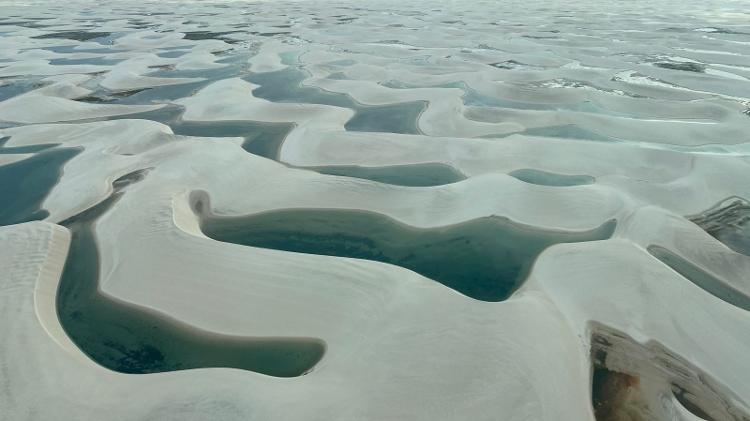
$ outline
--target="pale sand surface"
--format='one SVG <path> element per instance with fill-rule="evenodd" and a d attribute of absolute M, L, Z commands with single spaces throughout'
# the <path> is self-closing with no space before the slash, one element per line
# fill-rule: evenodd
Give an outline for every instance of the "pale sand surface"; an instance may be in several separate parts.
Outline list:
<path fill-rule="evenodd" d="M 750 256 L 740 253 L 750 214 L 741 204 L 750 199 L 750 26 L 742 2 L 638 2 L 584 5 L 562 2 L 476 3 L 328 2 L 218 2 L 110 3 L 91 10 L 84 2 L 66 5 L 31 1 L 0 6 L 0 141 L 0 172 L 39 154 L 38 144 L 80 149 L 62 165 L 57 182 L 34 184 L 42 204 L 10 216 L 19 223 L 0 227 L 0 420 L 639 420 L 750 420 Z M 613 232 L 595 241 L 555 244 L 538 254 L 524 283 L 507 299 L 495 302 L 474 299 L 404 267 L 347 256 L 357 246 L 383 250 L 331 222 L 330 232 L 298 232 L 343 245 L 334 252 L 317 254 L 247 246 L 210 239 L 200 228 L 207 217 L 239 217 L 290 210 L 362 212 L 382 218 L 408 232 L 441 233 L 475 221 L 499 220 L 528 232 L 552 231 L 576 235 L 615 221 Z M 217 338 L 310 340 L 325 346 L 321 359 L 290 378 L 215 363 L 183 370 L 152 368 L 133 375 L 103 367 L 66 327 L 68 315 L 60 316 L 59 284 L 70 281 L 71 250 L 83 249 L 79 222 L 95 209 L 102 212 L 90 228 L 95 293 L 123 306 Z M 427 178 L 437 165 L 456 176 L 448 183 L 420 187 L 368 180 L 368 171 L 394 181 L 409 164 L 413 176 Z M 2 201 L 19 201 L 15 182 L 10 175 L 0 182 Z M 456 255 L 470 250 L 470 238 L 456 237 Z"/>

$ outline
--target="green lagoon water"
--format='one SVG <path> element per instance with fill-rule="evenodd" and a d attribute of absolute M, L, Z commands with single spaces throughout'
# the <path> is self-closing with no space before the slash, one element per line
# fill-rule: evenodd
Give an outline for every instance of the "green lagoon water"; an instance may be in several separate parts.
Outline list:
<path fill-rule="evenodd" d="M 200 330 L 165 315 L 109 297 L 99 290 L 99 255 L 94 232 L 96 221 L 124 194 L 121 189 L 143 177 L 143 173 L 137 171 L 114 182 L 115 192 L 107 200 L 61 223 L 72 231 L 72 242 L 58 291 L 57 310 L 63 328 L 80 349 L 97 363 L 114 371 L 137 374 L 210 367 L 226 367 L 243 369 L 278 377 L 292 377 L 306 374 L 325 354 L 325 342 L 314 338 L 280 337 L 276 338 L 228 336 Z"/>
<path fill-rule="evenodd" d="M 230 217 L 203 216 L 201 226 L 204 234 L 216 240 L 249 246 L 304 253 L 346 257 L 370 260 L 397 265 L 412 270 L 474 299 L 485 301 L 501 301 L 509 297 L 524 281 L 535 259 L 545 248 L 558 243 L 602 240 L 611 237 L 616 222 L 610 221 L 591 231 L 577 233 L 540 230 L 518 225 L 500 217 L 486 217 L 451 226 L 425 229 L 411 227 L 376 213 L 352 210 L 310 209 L 295 209 L 268 212 L 250 216 Z"/>
<path fill-rule="evenodd" d="M 337 166 L 305 167 L 322 174 L 344 176 L 370 180 L 393 185 L 416 187 L 423 187 L 436 186 L 454 183 L 465 179 L 465 176 L 450 166 L 438 163 L 417 164 L 373 167 L 351 166 Z"/>
<path fill-rule="evenodd" d="M 303 86 L 302 81 L 307 77 L 306 73 L 298 69 L 291 67 L 280 71 L 254 74 L 244 78 L 250 82 L 261 86 L 252 91 L 254 96 L 274 102 L 284 102 L 318 104 L 349 108 L 355 111 L 355 116 L 345 124 L 345 130 L 352 131 L 381 132 L 407 134 L 419 134 L 417 120 L 427 105 L 424 101 L 408 102 L 378 106 L 363 105 L 355 101 L 348 95 L 326 91 L 320 88 Z"/>
<path fill-rule="evenodd" d="M 584 185 L 593 183 L 595 179 L 593 177 L 586 175 L 571 175 L 559 174 L 533 169 L 520 169 L 508 173 L 512 176 L 527 183 L 547 186 L 562 187 Z"/>
<path fill-rule="evenodd" d="M 50 214 L 45 210 L 41 208 L 46 197 L 59 180 L 64 165 L 81 151 L 79 149 L 69 148 L 56 148 L 48 149 L 50 145 L 41 145 L 17 148 L 0 148 L 0 153 L 36 153 L 30 157 L 14 162 L 0 166 L 0 197 L 7 198 L 7 200 L 0 201 L 0 225 L 8 225 L 46 218 Z"/>
<path fill-rule="evenodd" d="M 669 250 L 665 248 L 657 246 L 651 246 L 647 249 L 653 256 L 682 276 L 707 292 L 728 303 L 750 312 L 750 297 L 721 280 Z"/>

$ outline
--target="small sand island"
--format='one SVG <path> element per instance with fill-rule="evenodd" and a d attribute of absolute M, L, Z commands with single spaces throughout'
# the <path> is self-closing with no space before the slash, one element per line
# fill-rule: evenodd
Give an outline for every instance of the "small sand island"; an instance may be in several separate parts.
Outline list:
<path fill-rule="evenodd" d="M 494 2 L 355 0 L 58 2 L 31 0 L 0 3 L 0 421 L 750 421 L 750 14 L 746 1 Z"/>

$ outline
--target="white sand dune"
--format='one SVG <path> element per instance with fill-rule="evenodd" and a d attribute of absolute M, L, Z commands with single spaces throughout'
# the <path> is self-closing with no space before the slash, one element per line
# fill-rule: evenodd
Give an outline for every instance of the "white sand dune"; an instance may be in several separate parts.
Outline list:
<path fill-rule="evenodd" d="M 728 1 L 721 9 L 695 2 L 654 4 L 644 11 L 635 3 L 551 6 L 547 2 L 410 4 L 383 0 L 369 3 L 257 2 L 110 3 L 91 10 L 86 3 L 8 3 L 0 11 L 0 194 L 0 221 L 15 221 L 0 228 L 0 420 L 593 420 L 750 420 L 750 256 L 741 253 L 750 213 L 743 204 L 750 198 L 750 61 L 746 48 L 750 32 L 742 2 Z M 455 259 L 455 272 L 477 280 L 498 261 L 526 277 L 507 299 L 484 299 L 408 265 L 425 255 Z M 212 220 L 231 221 L 239 233 L 254 219 L 293 212 L 301 217 L 280 242 L 264 241 L 278 226 L 255 226 L 254 242 L 220 239 L 205 228 Z M 613 231 L 581 242 L 554 241 L 525 260 L 476 240 L 493 232 L 502 224 L 510 250 L 523 250 L 547 237 Z M 412 171 L 428 179 L 436 165 L 466 177 L 419 187 L 398 182 Z M 264 352 L 260 366 L 232 359 L 236 345 L 247 355 Z M 349 227 L 345 214 L 382 222 Z M 389 260 L 388 247 L 407 250 L 411 256 Z M 282 366 L 313 361 L 290 375 Z M 58 162 L 63 147 L 80 151 Z M 277 340 L 291 348 L 262 348 Z M 320 347 L 315 359 L 304 346 Z M 405 238 L 387 238 L 389 228 Z"/>

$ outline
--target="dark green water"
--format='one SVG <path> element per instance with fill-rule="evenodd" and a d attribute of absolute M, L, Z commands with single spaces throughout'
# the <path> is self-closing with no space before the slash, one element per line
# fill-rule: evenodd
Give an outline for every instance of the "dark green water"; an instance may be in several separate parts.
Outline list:
<path fill-rule="evenodd" d="M 659 246 L 652 246 L 647 248 L 650 254 L 699 287 L 718 298 L 728 303 L 745 310 L 750 311 L 750 297 L 710 274 L 667 249 Z"/>
<path fill-rule="evenodd" d="M 568 124 L 564 125 L 550 126 L 526 129 L 522 131 L 499 135 L 494 135 L 481 136 L 481 138 L 503 138 L 515 135 L 522 135 L 566 139 L 587 140 L 601 142 L 621 142 L 621 140 L 596 133 L 573 124 Z"/>
<path fill-rule="evenodd" d="M 345 124 L 345 129 L 349 131 L 359 131 L 410 134 L 420 134 L 417 121 L 422 112 L 427 106 L 426 102 L 421 101 L 392 104 L 380 106 L 369 106 L 358 103 L 349 96 L 344 94 L 329 92 L 316 87 L 303 86 L 301 82 L 308 76 L 305 72 L 292 67 L 278 71 L 254 74 L 243 78 L 260 86 L 253 91 L 254 96 L 274 102 L 284 102 L 318 104 L 328 105 L 352 109 L 356 112 L 355 116 Z"/>
<path fill-rule="evenodd" d="M 275 102 L 286 102 L 320 104 L 330 105 L 354 109 L 356 113 L 345 125 L 345 130 L 358 131 L 403 133 L 418 134 L 417 119 L 426 106 L 424 102 L 411 102 L 377 106 L 363 106 L 347 95 L 329 92 L 318 88 L 301 86 L 306 75 L 303 71 L 291 67 L 280 71 L 254 74 L 243 78 L 260 86 L 253 91 L 254 96 Z M 271 159 L 278 160 L 278 155 L 282 142 L 293 127 L 293 123 L 273 123 L 246 121 L 187 122 L 181 119 L 182 107 L 168 106 L 155 111 L 96 119 L 91 121 L 121 119 L 147 119 L 169 125 L 176 134 L 188 136 L 215 137 L 241 137 L 245 139 L 242 146 L 248 152 Z M 188 97 L 207 85 L 217 80 L 236 75 L 241 71 L 241 63 L 227 60 L 230 64 L 227 68 L 212 70 L 187 71 L 161 70 L 149 73 L 150 76 L 165 77 L 205 77 L 205 81 L 126 92 L 98 92 L 80 100 L 84 102 L 126 104 L 148 104 Z M 354 166 L 309 168 L 324 173 L 371 179 L 387 183 L 410 186 L 429 186 L 458 181 L 464 177 L 451 169 L 437 168 L 436 164 L 428 164 L 434 167 L 382 167 L 378 169 L 364 169 Z"/>
<path fill-rule="evenodd" d="M 115 120 L 126 119 L 139 119 L 156 121 L 170 126 L 176 123 L 184 111 L 181 107 L 170 105 L 168 105 L 161 108 L 151 111 L 121 115 L 117 115 L 83 120 L 80 120 L 81 123 L 89 122 Z"/>
<path fill-rule="evenodd" d="M 418 128 L 418 118 L 427 106 L 427 102 L 423 101 L 409 102 L 379 106 L 361 106 L 356 110 L 356 114 L 345 124 L 345 130 L 350 131 L 375 132 L 406 134 L 420 134 L 421 132 Z"/>
<path fill-rule="evenodd" d="M 148 309 L 125 303 L 102 294 L 98 291 L 99 277 L 99 255 L 93 229 L 96 221 L 124 194 L 121 189 L 143 177 L 143 172 L 135 172 L 114 182 L 115 191 L 110 198 L 96 206 L 61 223 L 72 231 L 72 242 L 57 295 L 58 316 L 66 332 L 81 350 L 102 366 L 122 373 L 149 373 L 208 367 L 228 367 L 248 370 L 279 377 L 291 377 L 306 374 L 325 354 L 325 343 L 319 339 L 294 337 L 260 338 L 223 335 L 200 330 L 167 316 Z"/>
<path fill-rule="evenodd" d="M 106 38 L 112 34 L 108 32 L 96 32 L 74 31 L 64 31 L 60 32 L 53 32 L 35 36 L 31 38 L 42 39 L 65 39 L 77 41 L 94 41 L 101 38 Z"/>
<path fill-rule="evenodd" d="M 497 217 L 486 217 L 455 225 L 426 229 L 410 227 L 380 214 L 353 210 L 335 210 L 299 209 L 274 211 L 250 216 L 224 217 L 202 214 L 201 227 L 206 235 L 216 240 L 249 246 L 305 253 L 364 259 L 393 264 L 412 270 L 477 300 L 490 301 L 502 301 L 518 288 L 526 277 L 536 257 L 547 247 L 557 243 L 601 240 L 611 237 L 616 222 L 610 221 L 589 232 L 562 232 L 538 230 L 512 223 L 506 219 Z M 195 208 L 198 213 L 205 212 L 204 203 L 196 202 Z"/>
<path fill-rule="evenodd" d="M 190 31 L 185 33 L 184 39 L 189 40 L 198 40 L 215 39 L 223 41 L 227 43 L 232 44 L 238 42 L 226 36 L 240 31 L 210 32 L 212 31 Z"/>
<path fill-rule="evenodd" d="M 4 146 L 11 137 L 0 138 L 0 155 L 5 154 L 31 154 L 43 151 L 54 147 L 59 144 L 44 144 L 23 146 L 11 147 Z"/>
<path fill-rule="evenodd" d="M 560 187 L 583 185 L 594 183 L 594 178 L 587 175 L 567 175 L 554 173 L 533 169 L 518 169 L 507 174 L 525 182 L 531 184 Z"/>
<path fill-rule="evenodd" d="M 173 85 L 169 85 L 126 91 L 110 91 L 105 89 L 101 89 L 85 97 L 78 98 L 77 101 L 97 104 L 102 103 L 128 105 L 151 105 L 155 103 L 162 103 L 192 96 L 198 91 L 208 85 L 211 82 L 203 81 Z"/>
<path fill-rule="evenodd" d="M 184 110 L 180 107 L 168 106 L 158 110 L 133 114 L 94 119 L 89 121 L 95 121 L 125 119 L 142 119 L 155 121 L 169 126 L 175 134 L 187 136 L 223 138 L 221 137 L 240 137 L 244 138 L 242 146 L 247 152 L 277 161 L 280 148 L 284 140 L 293 127 L 293 123 L 274 123 L 247 121 L 184 121 L 181 117 Z"/>
<path fill-rule="evenodd" d="M 79 98 L 78 101 L 94 103 L 109 103 L 125 105 L 163 103 L 189 97 L 214 82 L 243 74 L 243 62 L 237 59 L 247 56 L 240 55 L 236 57 L 229 57 L 219 61 L 224 62 L 228 65 L 222 68 L 203 70 L 176 70 L 169 66 L 156 68 L 152 71 L 145 74 L 146 76 L 168 78 L 201 78 L 205 80 L 153 87 L 128 91 L 112 91 L 102 88 L 84 98 Z"/>
<path fill-rule="evenodd" d="M 0 197 L 6 198 L 0 204 L 0 225 L 7 225 L 47 218 L 49 213 L 41 208 L 43 201 L 59 180 L 64 165 L 81 151 L 79 149 L 67 148 L 54 148 L 47 150 L 43 150 L 28 158 L 0 166 Z M 10 153 L 31 153 L 48 146 L 36 146 L 20 148 L 7 148 L 14 150 Z M 0 154 L 5 149 L 0 147 Z"/>
<path fill-rule="evenodd" d="M 48 64 L 55 65 L 90 65 L 111 66 L 120 63 L 125 59 L 112 59 L 104 57 L 91 57 L 93 58 L 77 59 L 63 58 L 51 59 Z"/>
<path fill-rule="evenodd" d="M 2 101 L 23 94 L 39 88 L 45 85 L 45 83 L 32 77 L 28 77 L 21 80 L 17 79 L 10 79 L 10 82 L 0 86 L 0 101 Z"/>
<path fill-rule="evenodd" d="M 272 123 L 245 121 L 190 122 L 179 120 L 171 123 L 170 125 L 175 134 L 190 136 L 223 137 L 240 137 L 245 138 L 242 146 L 247 152 L 270 159 L 277 160 L 282 142 L 294 126 L 290 123 Z"/>
<path fill-rule="evenodd" d="M 465 179 L 465 176 L 450 166 L 438 163 L 426 163 L 422 164 L 415 164 L 377 167 L 345 166 L 306 167 L 322 174 L 344 176 L 370 180 L 393 185 L 419 187 L 438 186 L 457 182 Z"/>
<path fill-rule="evenodd" d="M 596 133 L 572 124 L 567 125 L 553 126 L 532 128 L 524 130 L 520 134 L 531 136 L 551 137 L 560 138 L 579 139 L 606 142 L 617 142 L 620 140 L 607 136 Z"/>
<path fill-rule="evenodd" d="M 187 136 L 206 137 L 244 137 L 242 147 L 249 153 L 278 161 L 280 149 L 285 138 L 294 127 L 293 123 L 276 123 L 245 121 L 214 121 L 206 122 L 181 120 L 182 108 L 169 106 L 159 110 L 142 113 L 104 118 L 97 120 L 127 119 L 147 119 L 169 125 L 175 134 Z M 467 177 L 448 165 L 436 163 L 426 163 L 376 167 L 342 166 L 296 167 L 315 171 L 322 174 L 335 175 L 371 180 L 392 185 L 421 187 L 442 185 L 461 181 Z"/>

